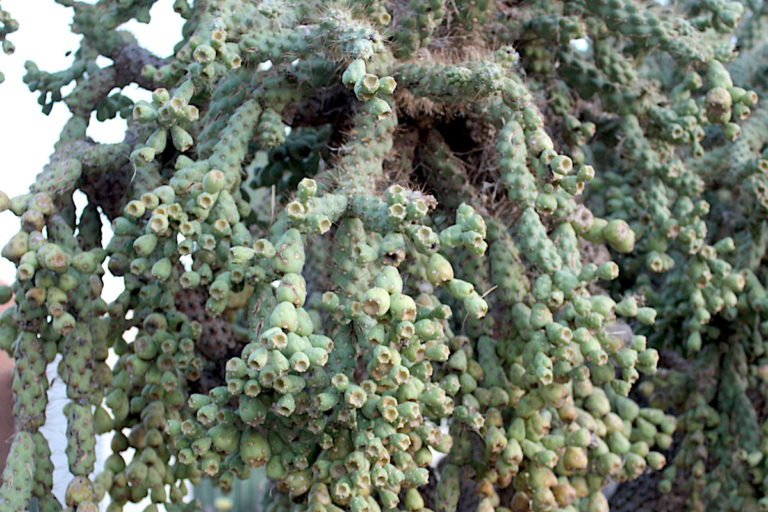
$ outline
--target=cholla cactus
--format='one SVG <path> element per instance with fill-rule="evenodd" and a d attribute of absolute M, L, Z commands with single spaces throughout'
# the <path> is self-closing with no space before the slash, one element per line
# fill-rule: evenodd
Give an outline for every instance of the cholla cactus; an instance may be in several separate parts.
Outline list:
<path fill-rule="evenodd" d="M 132 18 L 147 22 L 154 0 L 101 0 L 93 4 L 58 0 L 74 9 L 73 30 L 84 37 L 72 68 L 50 74 L 29 63 L 25 80 L 46 110 L 62 100 L 72 113 L 53 154 L 28 194 L 0 202 L 20 218 L 20 229 L 1 252 L 18 266 L 17 283 L 0 291 L 5 302 L 14 294 L 17 305 L 0 316 L 0 347 L 16 357 L 14 414 L 19 428 L 0 491 L 0 509 L 21 512 L 34 500 L 42 511 L 92 511 L 107 495 L 111 512 L 149 497 L 147 512 L 191 510 L 186 484 L 208 478 L 225 490 L 263 465 L 272 488 L 264 494 L 264 510 L 325 512 L 434 511 L 607 511 L 606 484 L 636 480 L 675 495 L 631 510 L 675 504 L 677 510 L 765 510 L 768 506 L 768 426 L 764 403 L 768 392 L 766 271 L 761 265 L 768 238 L 768 114 L 756 104 L 766 85 L 768 7 L 760 1 L 675 1 L 666 6 L 639 0 L 512 2 L 423 0 L 326 2 L 312 1 L 176 0 L 173 7 L 185 21 L 182 40 L 169 60 L 153 56 L 118 26 Z M 69 468 L 73 476 L 62 505 L 51 494 L 50 450 L 39 430 L 45 420 L 46 366 L 56 355 L 71 403 L 66 407 Z M 129 124 L 123 143 L 98 145 L 85 135 L 93 111 L 101 121 L 122 114 Z M 96 434 L 115 433 L 104 470 L 92 479 Z M 104 272 L 121 277 L 124 290 L 111 304 L 101 299 Z M 152 100 L 135 102 L 111 91 L 131 83 L 152 91 Z M 78 216 L 71 196 L 79 189 L 89 204 Z M 104 221 L 115 234 L 105 245 L 100 237 Z M 114 62 L 103 68 L 95 63 L 100 55 Z"/>

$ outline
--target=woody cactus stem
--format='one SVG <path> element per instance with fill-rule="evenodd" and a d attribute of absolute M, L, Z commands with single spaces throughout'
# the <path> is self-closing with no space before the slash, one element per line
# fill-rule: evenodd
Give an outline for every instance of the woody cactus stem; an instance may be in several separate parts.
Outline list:
<path fill-rule="evenodd" d="M 25 80 L 46 111 L 63 101 L 72 113 L 51 158 L 26 195 L 0 200 L 21 222 L 1 254 L 17 265 L 17 283 L 0 291 L 3 302 L 15 294 L 15 305 L 0 316 L 0 348 L 15 356 L 14 413 L 19 428 L 0 491 L 0 508 L 22 511 L 34 500 L 42 511 L 92 511 L 105 498 L 110 512 L 149 498 L 148 512 L 193 510 L 186 487 L 207 478 L 224 492 L 262 466 L 270 486 L 263 499 L 266 512 L 608 511 L 607 484 L 652 478 L 674 500 L 636 492 L 633 510 L 660 509 L 673 502 L 692 510 L 764 510 L 768 505 L 768 378 L 766 270 L 761 264 L 768 245 L 768 115 L 757 103 L 766 86 L 768 8 L 760 1 L 656 2 L 587 0 L 532 2 L 453 1 L 174 1 L 174 9 L 184 20 L 183 37 L 168 60 L 154 57 L 120 26 L 129 20 L 149 21 L 153 0 L 58 2 L 74 9 L 73 30 L 83 37 L 71 68 L 51 74 L 28 62 Z M 72 478 L 62 504 L 52 497 L 50 451 L 41 433 L 46 403 L 45 367 L 60 353 L 59 373 L 67 388 L 67 458 Z M 123 143 L 98 145 L 85 135 L 94 111 L 99 121 L 122 115 L 129 125 Z M 96 435 L 114 432 L 103 472 L 93 477 Z M 121 279 L 123 289 L 111 304 L 101 298 L 106 271 Z M 152 92 L 151 101 L 135 101 L 111 90 L 133 83 Z M 0 40 L 15 29 L 15 22 L 0 10 Z M 71 198 L 80 189 L 89 205 L 78 213 Z M 115 235 L 100 239 L 107 221 Z M 101 69 L 100 55 L 114 63 Z"/>

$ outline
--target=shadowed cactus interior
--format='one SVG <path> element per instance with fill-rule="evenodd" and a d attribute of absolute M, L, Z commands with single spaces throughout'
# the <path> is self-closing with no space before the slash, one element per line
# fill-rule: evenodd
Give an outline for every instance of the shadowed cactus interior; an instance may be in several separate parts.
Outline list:
<path fill-rule="evenodd" d="M 174 0 L 174 10 L 184 19 L 183 38 L 168 59 L 152 55 L 120 26 L 131 19 L 148 23 L 154 0 L 55 1 L 74 10 L 72 30 L 83 37 L 71 68 L 49 73 L 28 62 L 25 80 L 46 113 L 59 101 L 72 111 L 52 156 L 26 195 L 0 198 L 0 208 L 18 216 L 20 228 L 1 252 L 19 268 L 14 285 L 0 288 L 0 299 L 16 303 L 0 315 L 0 347 L 17 359 L 13 387 L 17 428 L 0 493 L 2 511 L 94 511 L 103 499 L 109 512 L 121 512 L 129 501 L 146 503 L 145 512 L 195 510 L 201 503 L 187 495 L 203 478 L 226 491 L 262 466 L 270 483 L 257 501 L 265 512 L 594 512 L 631 510 L 768 511 L 768 353 L 768 272 L 762 264 L 768 245 L 768 113 L 757 102 L 768 87 L 768 5 L 760 0 L 383 1 Z M 39 429 L 45 423 L 46 365 L 57 357 L 67 392 L 67 457 L 72 478 L 62 504 L 53 496 L 50 450 Z M 85 134 L 94 112 L 97 122 L 121 116 L 128 122 L 123 143 L 96 143 Z M 104 471 L 94 475 L 96 435 L 113 433 Z M 0 38 L 9 53 L 17 23 L 4 11 L 0 13 Z M 120 277 L 121 291 L 112 303 L 102 299 L 104 272 Z M 151 101 L 134 101 L 119 91 L 131 83 L 151 92 Z M 77 190 L 89 198 L 82 212 L 72 202 Z M 101 239 L 107 224 L 115 235 Z"/>

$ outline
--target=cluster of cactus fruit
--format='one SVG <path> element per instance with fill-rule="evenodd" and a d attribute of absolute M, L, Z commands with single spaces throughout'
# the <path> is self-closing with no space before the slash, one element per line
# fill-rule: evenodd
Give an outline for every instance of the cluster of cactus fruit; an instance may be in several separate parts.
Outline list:
<path fill-rule="evenodd" d="M 52 156 L 26 195 L 0 198 L 0 208 L 19 216 L 20 228 L 1 252 L 17 266 L 17 281 L 0 294 L 16 304 L 0 315 L 0 347 L 16 359 L 13 384 L 16 433 L 0 490 L 0 510 L 93 512 L 106 499 L 108 512 L 120 512 L 128 502 L 146 502 L 145 512 L 194 510 L 188 487 L 206 477 L 225 491 L 263 465 L 270 483 L 261 508 L 269 512 L 478 512 L 656 510 L 768 511 L 768 270 L 760 265 L 768 247 L 768 111 L 758 107 L 758 94 L 768 91 L 768 4 L 760 0 L 578 0 L 538 2 L 476 0 L 316 1 L 175 0 L 172 7 L 184 20 L 182 39 L 168 59 L 155 57 L 119 26 L 132 19 L 148 23 L 154 0 L 55 1 L 73 9 L 73 30 L 83 37 L 71 68 L 50 74 L 29 63 L 25 80 L 47 113 L 60 100 L 72 111 Z M 50 449 L 40 430 L 46 419 L 46 366 L 56 359 L 68 395 L 66 452 L 72 477 L 62 504 L 53 494 Z M 94 112 L 98 120 L 124 116 L 128 126 L 123 143 L 96 143 L 85 134 Z M 610 482 L 626 488 L 645 481 L 644 503 L 631 508 L 605 491 Z M 112 432 L 103 471 L 94 475 L 96 436 Z M 119 277 L 123 289 L 111 303 L 102 299 L 104 273 Z M 112 91 L 133 83 L 152 92 L 151 101 L 136 101 Z M 16 21 L 0 10 L 0 40 L 16 29 Z M 73 204 L 75 191 L 89 198 L 81 212 Z M 102 242 L 102 228 L 109 222 L 114 236 Z"/>

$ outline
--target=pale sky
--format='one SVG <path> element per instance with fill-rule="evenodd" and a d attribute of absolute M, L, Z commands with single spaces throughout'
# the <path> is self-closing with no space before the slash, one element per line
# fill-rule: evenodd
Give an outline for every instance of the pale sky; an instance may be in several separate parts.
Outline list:
<path fill-rule="evenodd" d="M 63 104 L 56 105 L 49 116 L 45 116 L 37 102 L 37 93 L 31 93 L 22 81 L 25 61 L 32 60 L 43 70 L 53 72 L 68 68 L 73 59 L 65 54 L 78 48 L 79 37 L 68 30 L 71 19 L 71 9 L 63 7 L 51 0 L 2 0 L 2 8 L 11 13 L 19 21 L 20 29 L 7 38 L 16 45 L 16 52 L 11 56 L 0 54 L 0 69 L 5 75 L 5 81 L 0 86 L 0 153 L 2 157 L 2 178 L 0 188 L 11 197 L 25 193 L 49 158 L 62 127 L 69 117 L 67 107 Z M 64 451 L 66 425 L 62 409 L 67 400 L 62 382 L 55 378 L 56 362 L 48 366 L 48 377 L 52 384 L 49 394 L 48 421 L 42 431 L 49 440 L 54 464 L 54 493 L 62 504 L 66 486 L 70 479 Z M 159 0 L 152 9 L 152 22 L 148 25 L 131 22 L 124 26 L 136 35 L 139 42 L 159 56 L 169 56 L 175 43 L 180 40 L 182 19 L 172 11 L 173 0 Z M 126 124 L 120 118 L 99 124 L 94 115 L 87 134 L 99 142 L 117 142 L 122 140 Z M 0 213 L 0 242 L 3 246 L 19 229 L 18 219 L 10 212 Z M 0 257 L 0 280 L 8 283 L 15 280 L 15 266 Z M 119 292 L 119 280 L 105 275 L 105 301 L 114 298 Z M 135 100 L 149 98 L 150 93 L 134 87 L 127 87 L 122 92 Z M 125 512 L 140 512 L 146 504 L 126 506 Z M 101 440 L 102 455 L 108 451 L 108 442 Z M 108 228 L 104 233 L 105 242 L 112 233 Z M 82 208 L 84 195 L 76 201 Z M 92 0 L 84 0 L 88 3 L 96 3 Z"/>

